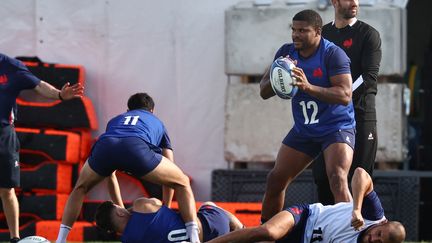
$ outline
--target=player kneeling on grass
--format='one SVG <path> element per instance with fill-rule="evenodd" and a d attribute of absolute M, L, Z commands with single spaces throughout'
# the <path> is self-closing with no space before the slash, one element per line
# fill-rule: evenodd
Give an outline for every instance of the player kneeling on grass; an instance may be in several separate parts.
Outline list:
<path fill-rule="evenodd" d="M 179 242 L 188 240 L 188 238 L 184 222 L 179 214 L 165 206 L 163 206 L 161 201 L 155 198 L 146 198 L 142 197 L 135 200 L 131 209 L 126 209 L 113 203 L 112 201 L 107 201 L 98 206 L 95 216 L 96 225 L 109 232 L 116 232 L 122 234 L 121 239 L 122 242 L 161 243 Z M 200 240 L 204 242 L 232 231 L 243 227 L 242 223 L 233 215 L 229 212 L 217 206 L 211 202 L 206 202 L 200 208 L 197 214 L 198 218 L 198 224 L 200 231 Z"/>
<path fill-rule="evenodd" d="M 349 242 L 372 243 L 399 243 L 404 241 L 405 237 L 405 229 L 403 225 L 396 221 L 389 221 L 385 218 L 383 209 L 380 201 L 376 193 L 373 189 L 373 185 L 372 180 L 368 173 L 362 168 L 357 168 L 354 173 L 351 184 L 352 184 L 353 202 L 342 202 L 334 205 L 324 206 L 319 203 L 307 205 L 306 204 L 290 207 L 274 216 L 261 226 L 243 229 L 228 234 L 210 241 L 208 243 L 273 241 L 286 243 L 317 242 L 321 243 L 338 242 L 348 243 Z"/>

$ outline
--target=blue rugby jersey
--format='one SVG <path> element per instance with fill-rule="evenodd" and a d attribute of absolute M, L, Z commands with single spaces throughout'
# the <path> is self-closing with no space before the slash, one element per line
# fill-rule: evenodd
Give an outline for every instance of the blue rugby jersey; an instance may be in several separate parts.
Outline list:
<path fill-rule="evenodd" d="M 151 243 L 168 243 L 185 241 L 189 240 L 184 223 L 179 213 L 177 213 L 163 205 L 156 213 L 144 213 L 132 212 L 131 218 L 129 220 L 123 233 L 121 240 L 126 243 L 134 242 Z M 197 215 L 201 223 L 202 227 L 203 241 L 205 242 L 227 233 L 230 231 L 230 221 L 229 217 L 224 210 L 216 206 L 206 205 L 202 205 L 198 211 Z"/>
<path fill-rule="evenodd" d="M 138 137 L 144 140 L 150 146 L 152 150 L 159 154 L 162 152 L 162 148 L 166 148 L 171 149 L 171 145 L 169 137 L 165 127 L 163 123 L 154 115 L 150 112 L 143 109 L 139 109 L 126 112 L 115 117 L 110 120 L 107 125 L 106 132 L 100 136 L 100 138 L 107 137 Z"/>
<path fill-rule="evenodd" d="M 330 104 L 322 101 L 300 90 L 292 99 L 292 110 L 295 122 L 294 127 L 297 131 L 306 136 L 317 137 L 325 135 L 342 129 L 350 129 L 355 127 L 354 111 L 352 101 L 346 106 L 338 104 Z M 331 42 L 321 38 L 319 47 L 311 57 L 305 58 L 301 57 L 293 44 L 285 44 L 276 52 L 275 59 L 282 56 L 288 56 L 292 59 L 297 60 L 297 66 L 303 69 L 309 82 L 314 85 L 324 87 L 331 87 L 330 77 L 339 74 L 350 74 L 350 61 L 344 51 Z"/>
<path fill-rule="evenodd" d="M 179 242 L 188 240 L 187 232 L 184 223 L 179 214 L 163 205 L 156 213 L 145 213 L 133 212 L 121 237 L 121 241 L 124 243 L 166 243 Z"/>
<path fill-rule="evenodd" d="M 15 115 L 13 111 L 16 106 L 16 99 L 21 91 L 27 89 L 33 89 L 40 83 L 40 79 L 33 75 L 21 61 L 11 58 L 5 55 L 0 53 L 0 127 L 10 125 L 13 121 Z"/>

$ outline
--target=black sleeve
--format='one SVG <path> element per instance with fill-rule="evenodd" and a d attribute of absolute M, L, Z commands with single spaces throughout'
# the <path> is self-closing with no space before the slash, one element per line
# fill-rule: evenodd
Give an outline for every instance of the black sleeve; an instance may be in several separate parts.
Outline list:
<path fill-rule="evenodd" d="M 362 75 L 366 89 L 370 87 L 376 86 L 379 69 L 382 55 L 381 46 L 381 41 L 379 33 L 375 29 L 371 28 L 370 29 L 365 39 L 365 43 L 363 48 L 362 55 L 361 59 Z"/>

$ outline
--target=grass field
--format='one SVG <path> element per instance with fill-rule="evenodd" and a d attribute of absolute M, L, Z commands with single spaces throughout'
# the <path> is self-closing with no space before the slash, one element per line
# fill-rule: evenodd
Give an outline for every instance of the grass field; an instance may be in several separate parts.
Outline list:
<path fill-rule="evenodd" d="M 119 242 L 113 242 L 102 241 L 98 242 L 86 242 L 89 243 L 121 243 Z M 422 241 L 420 242 L 404 242 L 407 243 L 432 243 L 432 241 Z M 79 243 L 77 242 L 69 242 L 68 240 L 68 243 Z M 7 242 L 0 242 L 1 243 L 9 243 Z M 55 242 L 53 241 L 52 241 L 53 243 Z"/>
<path fill-rule="evenodd" d="M 115 242 L 101 241 L 99 242 L 89 241 L 85 243 L 121 243 L 119 242 Z M 420 242 L 404 242 L 407 243 L 432 243 L 432 241 L 422 241 Z M 79 243 L 77 242 L 69 242 L 68 240 L 68 243 Z M 0 240 L 0 243 L 10 243 L 8 242 L 1 242 Z M 53 243 L 56 241 L 52 241 Z"/>
<path fill-rule="evenodd" d="M 111 242 L 103 241 L 97 242 L 91 241 L 93 242 L 85 242 L 88 243 L 121 243 L 119 242 Z M 420 242 L 404 242 L 407 243 L 432 243 L 432 241 L 422 241 Z M 79 243 L 77 242 L 69 242 L 68 240 L 68 243 Z M 8 242 L 0 242 L 1 243 L 10 243 Z M 56 241 L 52 241 L 53 243 Z"/>
<path fill-rule="evenodd" d="M 103 241 L 97 242 L 91 241 L 93 242 L 88 241 L 88 242 L 85 243 L 121 243 L 119 242 L 111 242 Z M 432 243 L 432 241 L 422 241 L 420 242 L 404 242 L 407 243 Z M 77 242 L 69 242 L 68 240 L 68 243 L 79 243 Z M 0 240 L 0 243 L 10 243 L 8 242 L 1 242 Z M 55 243 L 55 241 L 51 241 L 54 243 Z"/>

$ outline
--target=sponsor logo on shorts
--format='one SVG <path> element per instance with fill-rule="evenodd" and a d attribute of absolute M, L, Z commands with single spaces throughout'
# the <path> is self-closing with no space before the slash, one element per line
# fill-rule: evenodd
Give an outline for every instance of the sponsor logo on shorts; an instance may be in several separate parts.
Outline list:
<path fill-rule="evenodd" d="M 349 143 L 351 143 L 349 136 L 348 137 L 347 135 L 345 140 Z"/>
<path fill-rule="evenodd" d="M 19 167 L 19 162 L 17 161 L 16 160 L 14 165 L 15 167 Z"/>
<path fill-rule="evenodd" d="M 374 140 L 373 134 L 371 133 L 369 133 L 368 138 L 368 140 Z"/>

